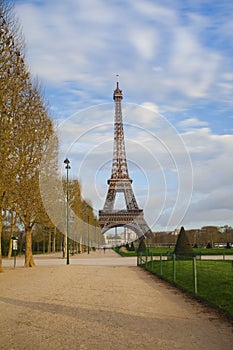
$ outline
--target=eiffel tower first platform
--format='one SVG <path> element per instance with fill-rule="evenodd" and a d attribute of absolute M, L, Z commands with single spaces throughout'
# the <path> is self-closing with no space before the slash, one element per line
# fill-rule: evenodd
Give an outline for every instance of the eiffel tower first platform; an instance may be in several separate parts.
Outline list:
<path fill-rule="evenodd" d="M 126 156 L 123 125 L 122 116 L 122 109 L 121 102 L 123 98 L 122 90 L 120 90 L 118 80 L 113 96 L 115 103 L 114 139 L 112 169 L 111 178 L 107 181 L 108 185 L 108 190 L 103 210 L 99 210 L 99 223 L 102 234 L 103 234 L 110 229 L 115 227 L 124 226 L 130 228 L 137 234 L 138 238 L 144 237 L 152 232 L 144 218 L 143 209 L 139 209 L 132 187 L 132 180 L 129 176 Z M 126 209 L 122 210 L 114 210 L 114 206 L 116 195 L 119 191 L 124 194 L 125 204 Z"/>

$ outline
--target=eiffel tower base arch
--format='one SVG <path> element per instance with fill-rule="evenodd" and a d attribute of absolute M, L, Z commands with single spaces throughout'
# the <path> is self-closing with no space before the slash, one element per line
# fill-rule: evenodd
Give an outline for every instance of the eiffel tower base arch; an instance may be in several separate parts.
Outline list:
<path fill-rule="evenodd" d="M 142 208 L 137 210 L 127 210 L 108 212 L 101 210 L 99 212 L 99 223 L 101 230 L 102 234 L 106 233 L 109 230 L 115 227 L 120 227 L 124 226 L 129 228 L 131 229 L 137 234 L 138 238 L 145 237 L 152 232 L 151 231 L 144 218 L 143 212 Z"/>

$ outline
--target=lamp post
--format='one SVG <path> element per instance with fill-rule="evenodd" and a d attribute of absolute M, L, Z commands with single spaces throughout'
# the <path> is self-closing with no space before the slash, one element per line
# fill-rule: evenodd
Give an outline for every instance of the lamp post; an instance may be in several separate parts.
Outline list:
<path fill-rule="evenodd" d="M 66 197 L 67 201 L 66 212 L 66 243 L 67 257 L 66 264 L 69 265 L 69 185 L 68 180 L 69 182 L 68 176 L 68 172 L 71 167 L 69 165 L 70 162 L 68 158 L 67 157 L 64 161 L 64 162 L 66 165 L 65 169 L 67 170 L 66 183 Z"/>
<path fill-rule="evenodd" d="M 96 217 L 94 223 L 95 221 L 95 244 L 96 248 L 98 248 L 97 241 L 96 228 Z"/>
<path fill-rule="evenodd" d="M 90 220 L 89 213 L 89 209 L 92 208 L 88 205 L 86 205 L 86 207 L 88 211 L 88 254 L 90 254 L 90 249 L 89 234 L 89 218 Z"/>
<path fill-rule="evenodd" d="M 89 235 L 89 211 L 88 213 L 88 254 L 90 254 L 90 248 Z"/>

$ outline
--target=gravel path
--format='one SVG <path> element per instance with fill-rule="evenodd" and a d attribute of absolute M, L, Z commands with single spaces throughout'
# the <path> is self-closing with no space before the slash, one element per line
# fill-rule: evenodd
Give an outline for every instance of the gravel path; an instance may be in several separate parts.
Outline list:
<path fill-rule="evenodd" d="M 71 265 L 59 264 L 53 264 L 53 258 L 48 266 L 41 265 L 34 268 L 6 267 L 4 273 L 0 274 L 0 350 L 7 350 L 45 350 L 66 350 L 90 350 L 143 349 L 158 350 L 169 349 L 228 350 L 232 349 L 233 339 L 232 327 L 231 323 L 219 317 L 215 312 L 185 296 L 175 289 L 158 280 L 153 276 L 134 265 L 133 261 L 118 257 L 113 251 L 107 251 L 105 255 L 98 253 L 87 254 L 77 259 L 84 261 L 89 259 L 89 264 L 77 264 L 71 259 Z M 119 261 L 125 261 L 126 266 Z"/>

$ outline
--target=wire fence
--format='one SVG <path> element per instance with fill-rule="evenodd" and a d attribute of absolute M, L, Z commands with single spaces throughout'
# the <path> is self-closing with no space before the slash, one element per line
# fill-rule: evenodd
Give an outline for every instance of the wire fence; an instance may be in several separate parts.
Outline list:
<path fill-rule="evenodd" d="M 148 252 L 140 253 L 137 257 L 137 265 L 142 267 L 163 279 L 172 283 L 179 288 L 191 294 L 196 297 L 209 303 L 210 305 L 215 306 L 224 312 L 224 313 L 233 318 L 233 260 L 225 259 L 218 260 L 205 259 L 201 259 L 201 257 L 181 257 L 174 255 L 176 254 L 164 255 L 160 254 L 159 256 Z"/>

